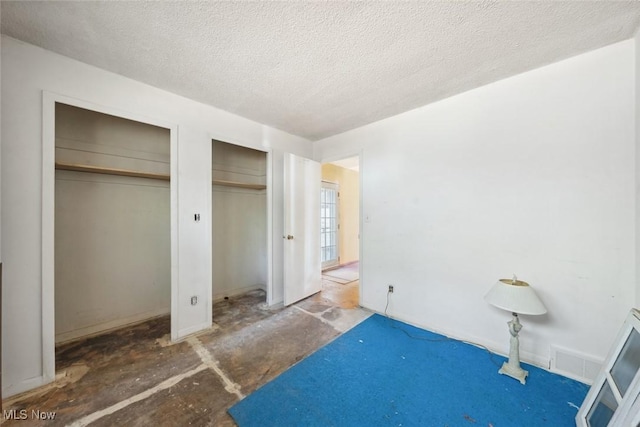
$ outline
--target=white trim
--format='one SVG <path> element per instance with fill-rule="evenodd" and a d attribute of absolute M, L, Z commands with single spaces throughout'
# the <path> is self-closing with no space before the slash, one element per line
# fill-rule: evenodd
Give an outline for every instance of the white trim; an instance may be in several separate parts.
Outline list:
<path fill-rule="evenodd" d="M 230 137 L 223 134 L 215 131 L 208 131 L 208 136 L 209 134 L 211 140 L 215 140 L 217 141 L 255 150 L 264 152 L 268 152 L 268 149 L 264 148 L 262 139 L 250 140 L 240 140 L 234 137 Z"/>
<path fill-rule="evenodd" d="M 163 120 L 159 120 L 148 116 L 127 111 L 114 107 L 106 106 L 83 100 L 43 90 L 43 94 L 51 101 L 73 106 L 100 113 L 155 126 L 167 129 L 173 132 L 177 131 L 177 125 Z"/>
<path fill-rule="evenodd" d="M 274 237 L 273 226 L 273 191 L 274 187 L 273 182 L 273 153 L 271 149 L 267 153 L 266 178 L 267 188 L 266 190 L 267 194 L 267 269 L 266 300 L 267 305 L 270 306 L 274 304 L 274 290 L 273 275 L 274 269 L 273 265 L 274 261 L 273 250 Z"/>
<path fill-rule="evenodd" d="M 24 380 L 16 384 L 11 384 L 3 388 L 2 391 L 3 400 L 7 400 L 9 398 L 13 398 L 18 395 L 22 393 L 27 392 L 52 382 L 51 380 L 47 380 L 44 376 L 39 376 Z M 3 416 L 0 420 L 4 420 Z"/>
<path fill-rule="evenodd" d="M 177 125 L 138 114 L 43 90 L 42 95 L 42 189 L 41 272 L 42 290 L 41 303 L 42 325 L 42 376 L 36 381 L 28 380 L 28 387 L 32 388 L 55 381 L 55 220 L 55 104 L 60 103 L 168 129 L 170 130 L 171 204 L 171 334 L 172 340 L 177 339 L 179 285 L 178 280 L 178 191 L 178 129 Z"/>
<path fill-rule="evenodd" d="M 354 153 L 355 152 L 350 152 L 349 154 L 345 154 L 330 156 L 326 158 L 322 158 L 320 161 L 321 164 L 331 163 L 337 161 L 349 158 L 358 157 L 359 157 L 359 163 L 361 163 L 361 156 L 363 151 L 362 149 L 358 151 Z"/>
<path fill-rule="evenodd" d="M 622 350 L 633 331 L 640 332 L 640 318 L 636 316 L 638 312 L 633 308 L 627 316 L 612 345 L 599 373 L 588 392 L 576 416 L 576 426 L 589 426 L 587 418 L 599 395 L 600 391 L 606 383 L 608 384 L 618 406 L 614 412 L 609 422 L 609 425 L 620 425 L 621 420 L 631 416 L 631 411 L 639 407 L 633 404 L 640 393 L 640 371 L 636 372 L 623 397 L 611 375 L 611 371 L 614 365 L 620 356 Z"/>
<path fill-rule="evenodd" d="M 84 327 L 61 333 L 56 335 L 56 346 L 77 340 L 82 338 L 86 338 L 106 333 L 110 331 L 122 328 L 126 326 L 131 326 L 148 320 L 154 318 L 162 317 L 170 314 L 170 309 L 166 308 L 161 308 L 141 313 L 123 318 L 120 318 Z"/>
<path fill-rule="evenodd" d="M 393 316 L 389 315 L 390 318 L 430 332 L 442 335 L 448 338 L 486 349 L 499 356 L 508 357 L 509 342 L 507 337 L 509 336 L 507 328 L 505 326 L 505 339 L 504 343 L 500 343 L 493 341 L 489 341 L 483 338 L 469 335 L 467 336 L 461 335 L 453 331 L 434 328 L 421 322 L 412 320 L 412 318 L 401 315 L 392 314 Z M 549 360 L 527 351 L 520 349 L 521 361 L 528 364 L 535 366 L 546 371 L 551 372 L 549 368 Z M 361 307 L 384 316 L 384 313 L 381 313 L 372 308 L 365 306 Z M 498 375 L 498 367 L 496 367 L 496 375 Z M 557 374 L 564 376 L 563 374 Z"/>
<path fill-rule="evenodd" d="M 178 125 L 173 125 L 170 129 L 170 191 L 171 215 L 170 220 L 171 234 L 170 238 L 171 252 L 171 316 L 170 320 L 171 326 L 171 340 L 174 341 L 178 339 L 179 314 L 180 316 L 179 303 L 180 290 L 179 281 L 179 249 L 178 245 L 179 239 L 179 187 L 178 183 L 179 179 L 179 162 L 178 156 L 179 150 Z"/>
<path fill-rule="evenodd" d="M 55 102 L 60 98 L 43 90 L 42 99 L 43 104 L 42 113 L 42 201 L 41 221 L 42 225 L 41 236 L 41 287 L 42 355 L 42 385 L 55 380 L 55 249 Z"/>
<path fill-rule="evenodd" d="M 189 338 L 189 335 L 205 330 L 212 327 L 212 323 L 210 319 L 209 321 L 198 324 L 179 330 L 178 333 L 179 338 L 174 341 L 178 342 Z"/>
<path fill-rule="evenodd" d="M 363 172 L 365 168 L 364 165 L 364 150 L 360 149 L 358 154 L 359 162 L 359 167 L 358 171 L 359 179 L 359 302 L 359 306 L 362 306 L 363 302 L 363 291 L 365 283 L 363 264 L 364 257 L 363 254 L 364 243 L 363 245 L 364 235 L 364 185 Z"/>
<path fill-rule="evenodd" d="M 266 291 L 266 286 L 259 284 L 253 285 L 234 289 L 229 292 L 221 292 L 213 294 L 213 303 L 223 300 L 227 297 L 231 297 L 242 294 L 257 290 L 261 290 Z"/>

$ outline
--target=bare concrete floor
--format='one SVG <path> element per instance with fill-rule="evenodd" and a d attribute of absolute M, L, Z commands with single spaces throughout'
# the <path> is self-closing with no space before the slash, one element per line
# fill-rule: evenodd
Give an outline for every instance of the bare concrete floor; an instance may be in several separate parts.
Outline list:
<path fill-rule="evenodd" d="M 133 326 L 61 346 L 56 351 L 57 381 L 51 385 L 5 400 L 3 404 L 3 426 L 85 425 L 100 426 L 182 426 L 186 425 L 235 426 L 226 410 L 236 402 L 370 315 L 368 311 L 358 308 L 358 281 L 344 284 L 323 280 L 323 291 L 290 307 L 273 309 L 266 307 L 264 291 L 255 291 L 215 303 L 213 308 L 214 326 L 209 330 L 173 344 L 169 342 L 170 319 L 166 316 Z M 37 410 L 41 414 L 56 413 L 53 420 L 36 419 Z"/>

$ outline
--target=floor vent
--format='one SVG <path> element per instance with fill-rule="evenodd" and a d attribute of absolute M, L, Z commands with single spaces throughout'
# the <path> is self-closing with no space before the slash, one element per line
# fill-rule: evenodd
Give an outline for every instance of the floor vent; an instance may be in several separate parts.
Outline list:
<path fill-rule="evenodd" d="M 551 355 L 550 370 L 552 371 L 588 384 L 592 384 L 600 369 L 602 362 L 592 357 L 582 354 L 560 347 L 551 345 Z"/>

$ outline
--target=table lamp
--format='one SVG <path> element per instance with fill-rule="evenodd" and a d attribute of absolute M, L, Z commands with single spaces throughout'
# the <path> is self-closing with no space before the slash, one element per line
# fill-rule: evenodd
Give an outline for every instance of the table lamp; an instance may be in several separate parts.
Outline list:
<path fill-rule="evenodd" d="M 519 341 L 518 334 L 522 327 L 519 321 L 518 314 L 533 315 L 540 315 L 547 312 L 546 308 L 542 302 L 528 283 L 521 281 L 514 275 L 512 279 L 500 279 L 496 283 L 489 291 L 484 298 L 488 303 L 498 308 L 512 312 L 512 320 L 508 322 L 509 329 L 511 336 L 508 362 L 505 362 L 498 373 L 510 376 L 525 384 L 525 380 L 529 372 L 521 368 L 519 354 Z"/>

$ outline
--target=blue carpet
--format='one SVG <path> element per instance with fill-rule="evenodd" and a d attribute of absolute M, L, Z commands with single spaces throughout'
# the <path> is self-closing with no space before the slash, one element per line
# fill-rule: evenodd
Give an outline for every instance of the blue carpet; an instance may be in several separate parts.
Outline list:
<path fill-rule="evenodd" d="M 263 426 L 480 426 L 506 427 L 529 426 L 574 426 L 577 409 L 585 398 L 589 386 L 529 365 L 522 366 L 530 372 L 525 386 L 516 380 L 497 373 L 498 367 L 505 359 L 479 348 L 454 340 L 445 340 L 441 336 L 376 314 L 362 323 L 300 362 L 232 407 L 229 412 L 240 427 Z"/>

